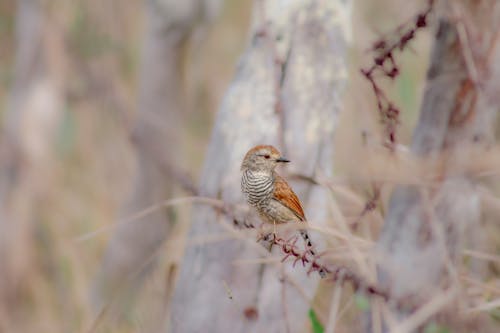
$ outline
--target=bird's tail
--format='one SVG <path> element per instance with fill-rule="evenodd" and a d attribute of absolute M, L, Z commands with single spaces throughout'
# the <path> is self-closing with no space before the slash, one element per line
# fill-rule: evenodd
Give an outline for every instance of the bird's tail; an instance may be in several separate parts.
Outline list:
<path fill-rule="evenodd" d="M 305 242 L 309 252 L 312 256 L 316 256 L 315 251 L 312 249 L 313 245 L 310 238 L 308 233 L 307 230 L 302 229 L 301 231 L 300 229 L 300 233 Z M 327 276 L 327 272 L 322 268 L 321 267 L 318 271 L 319 274 L 321 278 L 325 278 Z"/>
<path fill-rule="evenodd" d="M 301 231 L 300 229 L 300 233 L 305 242 L 307 247 L 309 248 L 309 252 L 314 256 L 316 255 L 315 252 L 311 249 L 313 245 L 312 244 L 311 240 L 307 231 L 307 230 L 302 229 Z"/>

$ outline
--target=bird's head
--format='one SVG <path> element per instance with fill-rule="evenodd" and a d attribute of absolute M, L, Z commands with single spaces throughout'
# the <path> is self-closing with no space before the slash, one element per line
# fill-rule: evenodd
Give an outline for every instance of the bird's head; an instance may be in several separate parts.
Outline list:
<path fill-rule="evenodd" d="M 265 171 L 270 172 L 274 170 L 279 163 L 286 163 L 290 161 L 282 157 L 280 152 L 274 147 L 270 145 L 259 145 L 249 150 L 245 156 L 242 164 L 241 169 L 244 170 L 248 169 L 254 171 Z"/>

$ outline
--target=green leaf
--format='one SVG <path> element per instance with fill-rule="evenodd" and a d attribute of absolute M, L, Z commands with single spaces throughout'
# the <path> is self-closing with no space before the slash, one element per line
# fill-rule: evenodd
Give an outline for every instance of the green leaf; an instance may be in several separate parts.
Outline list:
<path fill-rule="evenodd" d="M 77 123 L 75 119 L 74 113 L 66 106 L 64 113 L 63 118 L 59 126 L 58 132 L 56 136 L 56 144 L 55 142 L 57 152 L 62 156 L 66 156 L 73 151 L 76 141 Z"/>
<path fill-rule="evenodd" d="M 496 309 L 492 309 L 489 313 L 492 319 L 496 321 L 496 322 L 500 322 L 500 308 L 494 308 Z"/>
<path fill-rule="evenodd" d="M 324 328 L 323 326 L 318 319 L 313 309 L 310 309 L 309 312 L 309 317 L 311 321 L 311 324 L 313 329 L 313 333 L 322 333 L 324 332 Z"/>
<path fill-rule="evenodd" d="M 447 327 L 434 323 L 436 322 L 432 322 L 428 324 L 427 324 L 424 330 L 424 333 L 450 333 L 450 331 Z"/>
<path fill-rule="evenodd" d="M 399 98 L 401 99 L 404 104 L 405 109 L 412 110 L 416 108 L 416 95 L 415 93 L 416 89 L 415 84 L 415 80 L 407 73 L 402 73 L 398 81 Z"/>
<path fill-rule="evenodd" d="M 369 309 L 370 307 L 370 303 L 367 297 L 364 296 L 359 294 L 355 294 L 354 297 L 354 302 L 356 306 L 359 310 L 365 311 Z"/>

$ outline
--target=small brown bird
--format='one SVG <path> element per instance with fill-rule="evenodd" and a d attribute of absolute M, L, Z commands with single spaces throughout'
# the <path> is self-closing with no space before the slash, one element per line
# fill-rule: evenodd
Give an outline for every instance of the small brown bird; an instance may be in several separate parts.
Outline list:
<path fill-rule="evenodd" d="M 289 185 L 275 170 L 279 163 L 288 163 L 290 161 L 282 157 L 280 153 L 275 147 L 268 145 L 259 145 L 249 150 L 245 156 L 241 168 L 242 174 L 241 187 L 248 203 L 257 210 L 260 216 L 265 222 L 273 224 L 278 224 L 290 222 L 301 222 L 305 224 L 306 220 L 302 206 L 297 196 Z M 306 230 L 300 230 L 300 233 L 308 247 L 312 247 L 309 235 Z M 310 251 L 314 256 L 314 251 Z"/>

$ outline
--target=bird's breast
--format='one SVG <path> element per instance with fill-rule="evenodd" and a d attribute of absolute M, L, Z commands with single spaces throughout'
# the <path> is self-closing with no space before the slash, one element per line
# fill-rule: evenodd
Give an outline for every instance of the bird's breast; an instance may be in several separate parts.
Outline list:
<path fill-rule="evenodd" d="M 273 186 L 274 182 L 272 176 L 264 173 L 253 172 L 249 170 L 243 172 L 241 184 L 242 190 L 249 204 L 253 206 L 258 207 L 266 201 L 271 199 L 273 190 Z"/>

